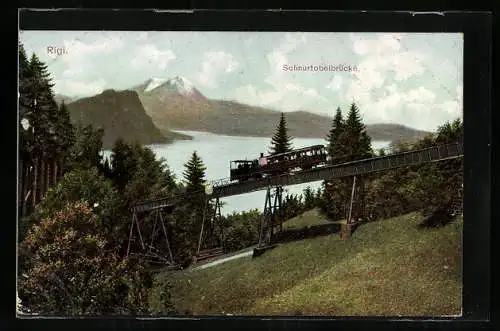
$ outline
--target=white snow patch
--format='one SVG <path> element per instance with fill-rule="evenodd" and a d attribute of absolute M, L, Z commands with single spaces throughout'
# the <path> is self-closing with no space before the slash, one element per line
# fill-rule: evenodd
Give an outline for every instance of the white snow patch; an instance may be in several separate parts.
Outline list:
<path fill-rule="evenodd" d="M 169 83 L 176 88 L 178 92 L 185 95 L 189 94 L 193 92 L 195 88 L 194 86 L 190 81 L 183 77 L 177 76 L 174 77 L 169 79 L 168 82 Z"/>
<path fill-rule="evenodd" d="M 153 77 L 154 78 L 151 78 L 149 82 L 144 91 L 147 92 L 151 91 L 156 88 L 163 84 L 166 80 L 161 78 L 157 78 Z"/>
<path fill-rule="evenodd" d="M 144 92 L 149 92 L 161 86 L 166 86 L 168 90 L 176 92 L 186 96 L 194 93 L 196 89 L 194 85 L 190 81 L 183 77 L 179 76 L 176 76 L 168 79 L 156 78 L 149 78 L 147 85 L 144 90 Z"/>

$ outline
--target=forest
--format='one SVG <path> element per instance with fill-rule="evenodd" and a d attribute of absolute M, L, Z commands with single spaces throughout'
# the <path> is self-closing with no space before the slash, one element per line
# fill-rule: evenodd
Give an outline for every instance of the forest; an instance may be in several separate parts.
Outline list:
<path fill-rule="evenodd" d="M 18 190 L 19 194 L 18 281 L 18 296 L 22 312 L 49 315 L 153 315 L 149 306 L 151 290 L 155 285 L 154 275 L 147 263 L 128 258 L 126 253 L 130 226 L 130 208 L 139 201 L 186 193 L 168 220 L 173 258 L 183 268 L 189 267 L 196 252 L 203 214 L 206 167 L 196 151 L 186 160 L 183 178 L 175 177 L 164 160 L 158 159 L 150 148 L 118 139 L 113 143 L 110 161 L 102 157 L 104 129 L 72 124 L 68 110 L 64 103 L 58 105 L 54 99 L 53 84 L 46 65 L 34 54 L 29 58 L 20 44 L 19 59 L 19 164 Z M 377 221 L 414 211 L 420 211 L 430 217 L 427 226 L 439 226 L 450 221 L 461 204 L 463 162 L 461 158 L 363 176 L 365 191 L 365 222 Z M 339 107 L 334 114 L 329 135 L 325 139 L 330 156 L 346 162 L 381 154 L 385 151 L 374 151 L 357 105 L 353 102 L 344 118 Z M 317 207 L 331 222 L 345 219 L 353 178 L 323 181 L 320 190 L 306 189 L 302 195 L 286 195 L 284 203 L 285 220 Z M 224 235 L 222 244 L 225 252 L 233 252 L 252 245 L 258 241 L 261 213 L 258 209 L 224 216 L 222 223 Z M 416 141 L 392 144 L 392 152 L 455 142 L 463 138 L 463 125 L 461 119 L 437 127 L 436 132 Z M 286 114 L 282 115 L 270 144 L 270 153 L 277 153 L 293 149 L 293 138 L 287 134 Z M 162 289 L 163 310 L 175 313 L 167 287 Z"/>

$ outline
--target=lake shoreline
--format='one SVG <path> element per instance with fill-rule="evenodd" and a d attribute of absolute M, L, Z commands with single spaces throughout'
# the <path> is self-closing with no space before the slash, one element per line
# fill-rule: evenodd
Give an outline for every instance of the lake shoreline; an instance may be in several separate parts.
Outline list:
<path fill-rule="evenodd" d="M 238 159 L 251 159 L 258 158 L 261 152 L 267 153 L 271 139 L 267 137 L 227 136 L 206 132 L 174 130 L 176 133 L 191 136 L 190 140 L 177 140 L 168 144 L 155 144 L 147 145 L 154 153 L 158 159 L 163 158 L 171 172 L 175 177 L 175 181 L 183 180 L 184 163 L 185 165 L 195 150 L 206 166 L 205 179 L 211 181 L 229 177 L 230 161 Z M 245 194 L 224 198 L 225 204 L 222 208 L 222 214 L 228 214 L 255 209 L 261 210 L 265 201 L 265 191 L 258 191 Z M 304 189 L 308 186 L 315 191 L 321 186 L 321 181 L 316 182 L 294 185 L 285 188 L 285 194 L 302 194 Z M 326 145 L 326 139 L 295 138 L 292 142 L 294 148 L 298 148 L 320 144 Z M 375 141 L 371 143 L 374 150 L 388 146 L 390 142 L 379 142 Z M 108 159 L 111 155 L 111 150 L 103 151 L 103 156 Z"/>

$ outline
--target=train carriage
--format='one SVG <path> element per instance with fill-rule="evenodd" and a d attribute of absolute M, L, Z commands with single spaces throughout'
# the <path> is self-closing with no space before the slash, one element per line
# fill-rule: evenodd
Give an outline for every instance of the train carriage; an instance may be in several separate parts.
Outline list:
<path fill-rule="evenodd" d="M 231 161 L 230 168 L 230 176 L 231 180 L 245 181 L 251 179 L 257 179 L 269 176 L 273 176 L 286 173 L 290 173 L 296 171 L 309 170 L 316 166 L 323 165 L 327 162 L 327 151 L 324 145 L 316 145 L 298 149 L 286 153 L 264 156 L 262 152 L 260 158 L 256 160 L 239 160 Z"/>
<path fill-rule="evenodd" d="M 326 163 L 327 153 L 326 148 L 322 145 L 314 145 L 284 153 L 268 156 L 266 158 L 266 162 L 265 166 L 261 166 L 261 169 L 266 172 L 276 173 L 282 173 L 295 170 L 308 170 L 315 166 Z"/>

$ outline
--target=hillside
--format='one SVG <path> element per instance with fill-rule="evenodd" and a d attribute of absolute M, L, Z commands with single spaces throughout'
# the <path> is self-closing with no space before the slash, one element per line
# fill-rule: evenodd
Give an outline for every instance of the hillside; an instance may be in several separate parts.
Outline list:
<path fill-rule="evenodd" d="M 185 139 L 186 136 L 175 133 L 165 129 L 161 130 L 156 127 L 151 119 L 146 113 L 136 92 L 132 91 L 121 91 L 107 90 L 93 97 L 83 98 L 67 104 L 70 115 L 73 122 L 85 125 L 92 124 L 95 128 L 99 127 L 104 128 L 105 132 L 103 140 L 103 148 L 107 149 L 111 148 L 116 140 L 120 137 L 129 142 L 135 141 L 141 144 L 167 143 L 177 139 Z"/>
<path fill-rule="evenodd" d="M 349 240 L 342 241 L 336 233 L 284 244 L 254 259 L 245 257 L 209 268 L 194 271 L 190 270 L 158 275 L 159 285 L 169 281 L 172 285 L 172 299 L 180 314 L 208 315 L 212 314 L 287 315 L 372 315 L 397 315 L 416 316 L 457 315 L 461 313 L 462 294 L 461 267 L 463 222 L 461 218 L 441 228 L 420 228 L 423 219 L 420 214 L 413 213 L 390 219 L 364 224 L 357 229 Z M 288 222 L 288 228 L 318 225 L 328 223 L 313 210 Z M 159 309 L 158 298 L 161 291 L 159 287 L 153 293 L 151 303 L 152 309 Z"/>
<path fill-rule="evenodd" d="M 176 76 L 168 79 L 158 78 L 151 78 L 129 89 L 137 93 L 146 113 L 150 116 L 153 121 L 154 125 L 171 137 L 171 130 L 203 131 L 218 134 L 240 136 L 271 137 L 274 133 L 280 115 L 279 111 L 261 107 L 253 106 L 230 100 L 216 100 L 207 98 L 189 81 L 182 77 Z M 330 117 L 320 115 L 305 111 L 286 112 L 289 133 L 292 137 L 303 138 L 325 138 L 329 132 L 332 120 Z M 416 130 L 399 124 L 367 124 L 367 132 L 374 141 L 412 141 L 424 137 L 428 132 Z M 56 95 L 58 102 L 65 100 L 65 102 L 71 101 L 70 97 Z M 187 137 L 174 136 L 173 139 Z"/>

